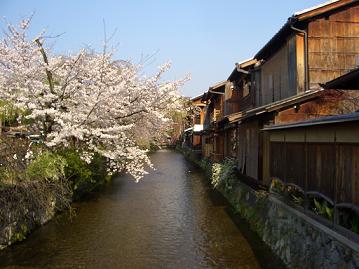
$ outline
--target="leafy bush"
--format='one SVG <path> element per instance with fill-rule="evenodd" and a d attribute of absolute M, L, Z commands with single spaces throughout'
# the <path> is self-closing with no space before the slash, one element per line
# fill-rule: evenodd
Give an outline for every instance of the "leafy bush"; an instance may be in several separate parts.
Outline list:
<path fill-rule="evenodd" d="M 49 182 L 59 181 L 60 179 L 65 177 L 65 168 L 67 167 L 67 163 L 65 159 L 61 156 L 57 154 L 49 152 L 45 152 L 39 155 L 30 163 L 26 169 L 25 173 L 28 179 L 35 180 L 45 180 Z"/>
<path fill-rule="evenodd" d="M 212 169 L 211 184 L 212 184 L 214 188 L 220 188 L 218 187 L 224 188 L 225 192 L 231 190 L 236 179 L 235 176 L 236 163 L 234 159 L 228 158 L 226 159 L 225 159 L 223 163 L 217 163 L 213 164 Z"/>
<path fill-rule="evenodd" d="M 333 218 L 334 212 L 333 206 L 330 206 L 326 200 L 318 198 L 319 199 L 315 198 L 313 199 L 314 207 L 312 207 L 312 209 L 316 214 L 324 217 L 330 220 L 334 219 Z"/>
<path fill-rule="evenodd" d="M 79 198 L 84 194 L 90 192 L 100 185 L 110 180 L 110 176 L 106 172 L 105 158 L 104 158 L 98 154 L 94 154 L 90 163 L 85 162 L 80 156 L 80 152 L 73 149 L 67 149 L 58 152 L 59 156 L 60 155 L 66 160 L 67 164 L 65 171 L 66 178 L 69 180 L 75 196 L 75 200 Z"/>
<path fill-rule="evenodd" d="M 215 189 L 221 185 L 223 178 L 221 176 L 222 168 L 222 164 L 218 163 L 214 163 L 212 167 L 212 172 L 211 183 Z"/>
<path fill-rule="evenodd" d="M 67 165 L 65 169 L 65 175 L 67 179 L 71 182 L 73 190 L 76 190 L 78 187 L 86 182 L 90 183 L 94 183 L 93 174 L 89 167 L 90 165 L 80 158 L 80 156 L 78 152 L 72 149 L 67 149 L 58 152 L 59 155 L 66 160 Z"/>
<path fill-rule="evenodd" d="M 107 173 L 106 168 L 106 159 L 102 156 L 98 154 L 95 153 L 90 164 L 88 166 L 92 174 L 93 178 L 94 181 L 98 184 L 105 183 L 103 182 L 110 181 L 108 180 L 112 177 Z"/>

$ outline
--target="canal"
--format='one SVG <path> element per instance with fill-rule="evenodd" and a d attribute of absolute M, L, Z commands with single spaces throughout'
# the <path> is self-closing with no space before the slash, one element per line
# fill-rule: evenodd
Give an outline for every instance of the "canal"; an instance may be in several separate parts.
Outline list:
<path fill-rule="evenodd" d="M 221 195 L 213 191 L 205 180 L 200 170 L 186 161 L 180 153 L 164 150 L 151 155 L 152 161 L 157 169 L 149 174 L 139 183 L 134 183 L 132 179 L 126 176 L 115 178 L 112 183 L 82 202 L 74 204 L 76 215 L 70 220 L 66 214 L 62 214 L 46 225 L 38 229 L 23 242 L 12 246 L 0 252 L 0 268 L 7 268 L 205 268 L 283 268 L 281 263 L 267 248 L 230 209 Z"/>

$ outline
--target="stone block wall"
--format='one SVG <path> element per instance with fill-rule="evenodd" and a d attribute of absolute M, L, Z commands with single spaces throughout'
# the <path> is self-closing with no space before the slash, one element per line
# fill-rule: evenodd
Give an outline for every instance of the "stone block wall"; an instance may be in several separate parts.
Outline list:
<path fill-rule="evenodd" d="M 249 222 L 251 226 L 260 236 L 282 260 L 290 268 L 359 268 L 359 245 L 308 216 L 296 209 L 286 204 L 273 194 L 263 191 L 255 191 L 246 185 L 237 181 L 231 189 L 218 188 L 221 192 L 229 201 L 238 212 Z"/>

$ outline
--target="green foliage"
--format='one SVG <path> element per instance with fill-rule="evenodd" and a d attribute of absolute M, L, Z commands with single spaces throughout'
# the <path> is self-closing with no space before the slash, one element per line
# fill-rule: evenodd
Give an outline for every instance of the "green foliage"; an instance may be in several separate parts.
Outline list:
<path fill-rule="evenodd" d="M 95 153 L 92 159 L 92 161 L 88 166 L 89 170 L 91 171 L 93 178 L 94 181 L 98 184 L 100 184 L 106 182 L 110 180 L 111 176 L 110 177 L 106 171 L 106 167 L 105 162 L 106 162 L 105 158 L 100 155 Z"/>
<path fill-rule="evenodd" d="M 209 160 L 210 159 L 205 158 L 203 160 L 202 158 L 199 162 L 199 166 L 207 173 L 209 173 L 212 164 L 211 163 Z"/>
<path fill-rule="evenodd" d="M 97 187 L 109 181 L 110 181 L 111 177 L 107 173 L 105 167 L 106 167 L 104 158 L 98 154 L 94 154 L 90 165 L 80 158 L 80 153 L 74 149 L 66 149 L 64 150 L 58 151 L 58 154 L 62 156 L 66 160 L 67 164 L 65 171 L 66 178 L 70 181 L 71 187 L 74 192 L 75 200 L 81 197 L 82 195 L 92 191 Z"/>
<path fill-rule="evenodd" d="M 221 176 L 222 169 L 222 165 L 219 163 L 214 163 L 212 167 L 212 172 L 211 183 L 215 189 L 221 185 L 223 178 Z"/>
<path fill-rule="evenodd" d="M 304 198 L 298 196 L 292 195 L 293 202 L 298 205 L 301 206 L 305 205 L 304 204 Z"/>
<path fill-rule="evenodd" d="M 3 184 L 5 185 L 11 183 L 15 182 L 19 177 L 19 175 L 16 170 L 12 169 L 12 167 L 0 167 L 0 185 Z"/>
<path fill-rule="evenodd" d="M 65 174 L 66 178 L 72 182 L 72 188 L 75 190 L 82 184 L 85 182 L 89 182 L 93 183 L 93 176 L 88 164 L 83 160 L 80 157 L 79 153 L 72 149 L 68 149 L 60 151 L 57 153 L 66 160 L 67 165 L 65 169 Z"/>
<path fill-rule="evenodd" d="M 65 177 L 65 168 L 67 167 L 67 163 L 65 159 L 61 156 L 57 154 L 50 152 L 45 152 L 39 155 L 30 163 L 26 169 L 25 173 L 28 179 L 33 180 L 45 180 L 49 182 L 59 181 L 60 179 Z"/>
<path fill-rule="evenodd" d="M 4 126 L 14 126 L 18 125 L 18 118 L 20 118 L 21 122 L 29 124 L 33 120 L 26 119 L 26 117 L 25 116 L 29 114 L 29 111 L 20 109 L 15 107 L 12 102 L 5 100 L 0 100 L 0 111 L 1 119 L 3 123 Z"/>
<path fill-rule="evenodd" d="M 217 163 L 213 164 L 212 169 L 211 184 L 212 184 L 214 188 L 222 188 L 226 191 L 230 191 L 233 187 L 233 185 L 236 180 L 235 175 L 236 163 L 234 159 L 226 158 L 223 163 Z"/>
<path fill-rule="evenodd" d="M 8 126 L 12 125 L 17 122 L 18 113 L 18 109 L 16 109 L 13 105 L 13 104 L 8 101 L 4 100 L 0 100 L 0 107 L 1 115 L 4 126 Z"/>
<path fill-rule="evenodd" d="M 316 214 L 323 216 L 331 220 L 333 219 L 334 209 L 331 207 L 329 207 L 327 201 L 323 200 L 325 201 L 321 202 L 315 198 L 314 199 L 314 203 L 315 207 L 313 209 Z"/>

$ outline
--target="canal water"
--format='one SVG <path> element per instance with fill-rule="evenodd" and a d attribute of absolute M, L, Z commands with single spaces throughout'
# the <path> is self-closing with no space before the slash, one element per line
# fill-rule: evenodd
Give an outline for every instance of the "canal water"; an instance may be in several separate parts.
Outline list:
<path fill-rule="evenodd" d="M 70 220 L 65 213 L 59 216 L 45 226 L 38 229 L 23 242 L 12 246 L 0 252 L 0 268 L 171 268 L 282 268 L 282 264 L 254 234 L 250 232 L 246 224 L 232 213 L 222 196 L 213 191 L 205 180 L 201 171 L 186 161 L 182 155 L 173 151 L 164 150 L 151 155 L 152 160 L 157 170 L 151 172 L 139 183 L 135 183 L 130 177 L 122 176 L 114 179 L 112 183 L 82 202 L 74 204 L 77 215 Z"/>

